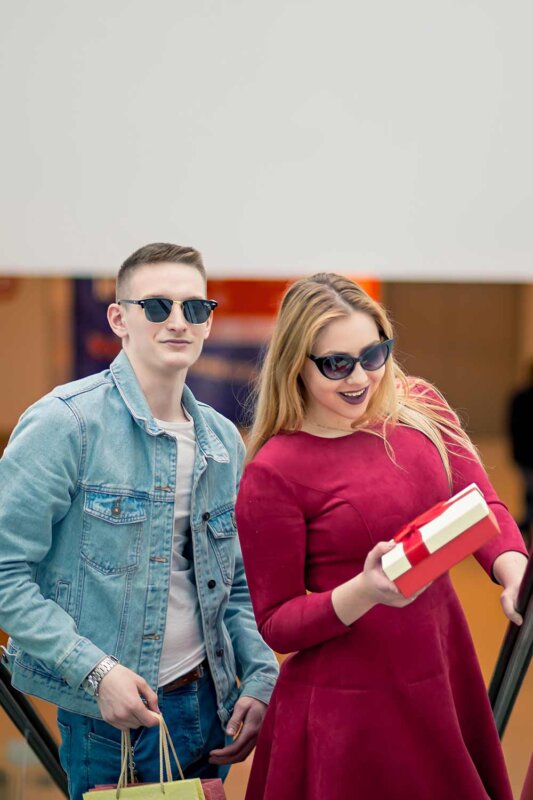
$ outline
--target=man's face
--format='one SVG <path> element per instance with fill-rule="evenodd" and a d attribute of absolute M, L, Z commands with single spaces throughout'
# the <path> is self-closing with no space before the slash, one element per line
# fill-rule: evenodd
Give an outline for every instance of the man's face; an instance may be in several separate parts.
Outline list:
<path fill-rule="evenodd" d="M 210 333 L 212 315 L 204 324 L 189 324 L 185 319 L 180 305 L 175 303 L 169 316 L 162 324 L 147 321 L 143 308 L 138 305 L 110 305 L 109 318 L 112 329 L 122 338 L 124 349 L 135 369 L 149 372 L 173 373 L 188 369 L 200 356 L 204 341 Z M 120 299 L 141 300 L 153 297 L 163 297 L 175 300 L 206 299 L 206 288 L 202 275 L 195 267 L 170 262 L 144 265 L 136 269 L 122 288 Z M 113 323 L 120 319 L 120 324 Z"/>

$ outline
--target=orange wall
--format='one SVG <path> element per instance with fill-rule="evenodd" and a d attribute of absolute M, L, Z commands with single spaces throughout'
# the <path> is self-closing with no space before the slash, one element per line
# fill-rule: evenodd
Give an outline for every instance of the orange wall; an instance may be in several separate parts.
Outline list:
<path fill-rule="evenodd" d="M 22 411 L 58 383 L 69 379 L 70 371 L 70 283 L 67 279 L 17 278 L 8 286 L 4 279 L 0 284 L 0 373 L 2 377 L 0 396 L 0 433 L 10 432 Z"/>

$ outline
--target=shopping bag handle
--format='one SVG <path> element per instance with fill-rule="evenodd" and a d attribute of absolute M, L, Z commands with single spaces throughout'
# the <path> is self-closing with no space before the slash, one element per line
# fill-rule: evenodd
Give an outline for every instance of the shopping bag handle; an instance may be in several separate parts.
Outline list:
<path fill-rule="evenodd" d="M 146 709 L 156 718 L 159 724 L 159 745 L 160 767 L 160 783 L 161 793 L 165 794 L 164 785 L 164 770 L 166 774 L 167 783 L 173 780 L 170 757 L 170 751 L 171 751 L 177 766 L 181 780 L 186 780 L 166 723 L 161 715 L 149 709 Z M 120 777 L 117 786 L 116 799 L 120 798 L 121 789 L 126 787 L 134 782 L 133 755 L 131 740 L 130 729 L 122 730 L 121 741 L 121 757 L 122 761 Z"/>

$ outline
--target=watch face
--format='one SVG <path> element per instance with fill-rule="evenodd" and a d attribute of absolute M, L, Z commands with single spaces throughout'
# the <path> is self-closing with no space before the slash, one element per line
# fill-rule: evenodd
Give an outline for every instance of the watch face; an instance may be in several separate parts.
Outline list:
<path fill-rule="evenodd" d="M 84 681 L 82 685 L 85 690 L 93 696 L 95 697 L 98 684 L 93 675 L 91 673 Z"/>

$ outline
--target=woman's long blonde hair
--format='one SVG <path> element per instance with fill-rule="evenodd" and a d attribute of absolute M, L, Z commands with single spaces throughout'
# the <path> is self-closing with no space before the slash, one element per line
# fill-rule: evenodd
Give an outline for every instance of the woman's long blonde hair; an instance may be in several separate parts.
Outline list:
<path fill-rule="evenodd" d="M 300 375 L 308 355 L 313 352 L 313 346 L 320 331 L 329 323 L 354 311 L 364 312 L 374 319 L 381 336 L 386 339 L 393 338 L 393 330 L 384 308 L 353 281 L 332 273 L 320 273 L 295 282 L 284 295 L 270 343 L 252 397 L 256 412 L 248 440 L 248 459 L 252 459 L 263 445 L 278 432 L 295 432 L 301 429 L 305 416 L 305 393 Z M 389 455 L 394 458 L 386 433 L 395 425 L 409 426 L 426 435 L 436 447 L 442 460 L 451 488 L 452 478 L 448 454 L 456 449 L 464 449 L 475 459 L 479 458 L 474 446 L 436 388 L 424 381 L 408 378 L 392 356 L 386 362 L 384 375 L 363 416 L 354 426 L 354 431 L 361 428 L 383 438 Z"/>

